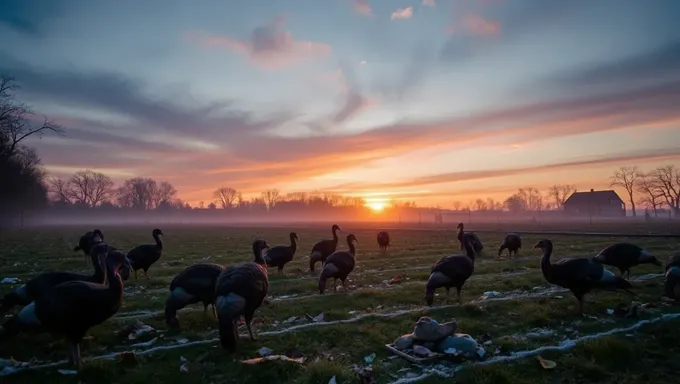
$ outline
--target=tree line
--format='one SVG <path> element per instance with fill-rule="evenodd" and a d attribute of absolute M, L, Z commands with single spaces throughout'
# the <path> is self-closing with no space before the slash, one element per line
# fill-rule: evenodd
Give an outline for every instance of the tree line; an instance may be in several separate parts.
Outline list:
<path fill-rule="evenodd" d="M 629 206 L 633 216 L 637 216 L 637 206 L 641 205 L 647 210 L 651 210 L 656 217 L 660 209 L 664 208 L 668 208 L 676 217 L 680 217 L 680 170 L 673 165 L 665 165 L 651 170 L 645 171 L 640 170 L 637 166 L 622 167 L 615 171 L 611 178 L 611 186 L 623 188 L 626 192 Z"/>

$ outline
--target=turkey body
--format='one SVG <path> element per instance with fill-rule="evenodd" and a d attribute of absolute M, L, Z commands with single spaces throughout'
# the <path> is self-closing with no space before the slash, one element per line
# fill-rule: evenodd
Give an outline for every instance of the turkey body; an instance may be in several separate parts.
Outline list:
<path fill-rule="evenodd" d="M 599 263 L 589 258 L 572 258 L 562 259 L 553 264 L 550 259 L 553 251 L 553 245 L 550 240 L 544 239 L 537 243 L 533 248 L 542 250 L 543 254 L 541 258 L 541 269 L 544 277 L 549 283 L 557 285 L 570 290 L 579 302 L 579 313 L 583 314 L 583 297 L 589 292 L 596 289 L 603 290 L 622 290 L 630 294 L 632 294 L 628 289 L 633 288 L 629 282 L 607 270 Z"/>
<path fill-rule="evenodd" d="M 389 235 L 386 231 L 382 231 L 377 234 L 377 241 L 379 246 L 383 253 L 387 252 L 387 248 L 390 244 L 390 239 Z"/>
<path fill-rule="evenodd" d="M 238 319 L 243 315 L 251 340 L 255 340 L 251 327 L 255 311 L 259 308 L 267 295 L 268 289 L 268 272 L 261 252 L 268 247 L 265 241 L 258 240 L 253 243 L 253 250 L 256 261 L 237 264 L 227 268 L 219 274 L 215 286 L 215 303 L 219 324 L 219 336 L 222 347 L 229 352 L 234 352 L 238 338 Z"/>
<path fill-rule="evenodd" d="M 318 284 L 320 294 L 324 294 L 327 280 L 330 278 L 334 279 L 333 287 L 335 293 L 337 279 L 341 280 L 344 290 L 347 291 L 346 284 L 346 278 L 352 271 L 355 265 L 356 251 L 354 243 L 358 242 L 355 235 L 349 234 L 347 237 L 348 251 L 337 251 L 328 256 L 323 266 L 323 269 L 320 274 Z"/>
<path fill-rule="evenodd" d="M 295 232 L 291 232 L 289 235 L 290 241 L 290 245 L 280 245 L 268 249 L 264 255 L 264 259 L 268 267 L 278 267 L 278 274 L 282 274 L 285 264 L 293 260 L 297 247 L 297 241 L 299 240 Z"/>
<path fill-rule="evenodd" d="M 188 267 L 177 275 L 172 281 L 169 288 L 170 293 L 165 305 L 165 315 L 166 323 L 173 328 L 179 326 L 179 322 L 176 316 L 177 311 L 191 304 L 202 302 L 204 306 L 204 313 L 207 309 L 208 305 L 214 304 L 214 297 L 216 281 L 219 275 L 225 269 L 221 265 L 210 263 L 201 263 Z"/>
<path fill-rule="evenodd" d="M 137 278 L 137 270 L 142 269 L 146 277 L 149 278 L 148 274 L 148 270 L 155 262 L 159 260 L 162 255 L 163 249 L 163 239 L 162 241 L 163 232 L 159 229 L 154 229 L 152 232 L 152 236 L 155 240 L 155 244 L 148 244 L 140 245 L 130 250 L 127 255 L 128 260 L 136 278 Z"/>
<path fill-rule="evenodd" d="M 425 299 L 428 306 L 433 304 L 435 290 L 442 287 L 446 289 L 447 293 L 447 303 L 449 299 L 450 289 L 453 287 L 457 289 L 458 303 L 462 305 L 461 290 L 466 281 L 471 277 L 474 271 L 475 252 L 470 238 L 463 238 L 466 255 L 452 255 L 441 258 L 438 262 L 433 265 L 426 287 Z"/>
<path fill-rule="evenodd" d="M 663 264 L 647 251 L 637 245 L 630 243 L 615 243 L 603 249 L 592 259 L 601 264 L 613 266 L 619 269 L 621 276 L 625 273 L 627 278 L 629 278 L 630 272 L 630 268 L 642 264 L 653 264 L 659 266 Z"/>
<path fill-rule="evenodd" d="M 677 253 L 669 258 L 665 267 L 664 295 L 672 299 L 679 300 L 680 298 L 680 253 Z"/>
<path fill-rule="evenodd" d="M 100 261 L 106 260 L 106 273 L 107 285 L 84 281 L 69 281 L 56 286 L 22 309 L 19 313 L 4 324 L 0 333 L 0 340 L 4 340 L 22 331 L 46 331 L 56 335 L 64 336 L 69 343 L 69 361 L 77 366 L 81 365 L 81 360 L 79 345 L 88 330 L 92 327 L 102 323 L 118 311 L 122 303 L 123 283 L 118 273 L 118 269 L 126 262 L 125 255 L 121 252 L 115 252 L 108 255 L 107 246 L 94 246 L 91 251 L 98 253 Z"/>
<path fill-rule="evenodd" d="M 333 224 L 332 229 L 333 239 L 318 241 L 313 247 L 310 253 L 310 271 L 315 271 L 315 264 L 320 261 L 323 265 L 328 256 L 335 252 L 337 247 L 338 241 L 338 236 L 336 232 L 340 230 L 340 226 Z"/>
<path fill-rule="evenodd" d="M 87 245 L 90 252 L 90 256 L 94 270 L 93 275 L 88 275 L 64 271 L 56 271 L 43 273 L 28 281 L 3 297 L 0 301 L 0 315 L 4 314 L 13 307 L 19 305 L 27 305 L 47 293 L 56 286 L 60 284 L 72 281 L 79 281 L 103 284 L 105 277 L 105 272 L 98 254 L 91 251 L 94 245 Z M 101 243 L 101 239 L 95 236 L 93 241 Z M 106 244 L 100 243 L 102 247 L 108 247 Z"/>
<path fill-rule="evenodd" d="M 498 256 L 501 256 L 502 252 L 507 249 L 509 257 L 512 258 L 513 251 L 516 257 L 518 251 L 522 246 L 522 239 L 518 234 L 514 233 L 508 233 L 505 237 L 499 248 Z"/>

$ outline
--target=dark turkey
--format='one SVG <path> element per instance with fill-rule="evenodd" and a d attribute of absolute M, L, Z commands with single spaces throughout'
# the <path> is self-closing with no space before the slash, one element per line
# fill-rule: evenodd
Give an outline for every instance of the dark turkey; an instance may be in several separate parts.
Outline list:
<path fill-rule="evenodd" d="M 522 240 L 519 234 L 513 233 L 508 233 L 505 237 L 502 243 L 499 248 L 498 253 L 499 258 L 503 251 L 507 249 L 509 257 L 512 258 L 513 251 L 516 257 L 518 251 L 522 246 Z"/>
<path fill-rule="evenodd" d="M 425 299 L 428 306 L 433 304 L 435 289 L 443 287 L 446 289 L 447 293 L 446 301 L 449 302 L 450 287 L 455 287 L 457 291 L 458 303 L 462 305 L 461 290 L 466 281 L 471 277 L 474 271 L 475 252 L 470 237 L 463 238 L 465 249 L 465 255 L 457 255 L 445 256 L 433 265 L 426 287 Z"/>
<path fill-rule="evenodd" d="M 386 253 L 387 249 L 387 248 L 390 244 L 390 239 L 389 235 L 386 231 L 382 231 L 377 234 L 377 241 L 379 246 L 383 253 Z"/>
<path fill-rule="evenodd" d="M 335 293 L 337 279 L 341 280 L 344 290 L 347 291 L 346 284 L 346 278 L 352 271 L 355 265 L 356 249 L 354 243 L 358 241 L 354 234 L 349 234 L 346 239 L 349 249 L 348 251 L 337 251 L 328 256 L 319 277 L 318 283 L 320 294 L 324 294 L 326 283 L 329 278 L 334 278 L 333 287 Z"/>
<path fill-rule="evenodd" d="M 457 227 L 459 231 L 457 237 L 459 241 L 461 250 L 465 250 L 463 239 L 467 237 L 470 241 L 476 254 L 478 254 L 484 249 L 482 242 L 476 234 L 472 232 L 464 232 L 464 223 L 459 223 Z"/>
<path fill-rule="evenodd" d="M 3 297 L 0 301 L 0 315 L 4 314 L 13 307 L 17 305 L 27 305 L 38 298 L 47 293 L 56 286 L 63 283 L 71 281 L 83 281 L 95 283 L 103 283 L 105 278 L 105 272 L 102 266 L 103 261 L 99 261 L 99 256 L 96 252 L 92 252 L 93 245 L 88 242 L 88 247 L 94 271 L 92 275 L 86 275 L 77 273 L 62 271 L 56 271 L 43 273 L 28 281 Z M 101 238 L 96 235 L 90 240 L 94 244 L 100 244 L 104 249 L 108 249 L 107 245 L 101 242 Z"/>
<path fill-rule="evenodd" d="M 665 273 L 664 292 L 665 296 L 676 300 L 680 300 L 680 253 L 676 253 L 675 255 L 671 256 L 667 262 L 665 269 Z"/>
<path fill-rule="evenodd" d="M 133 271 L 135 275 L 135 279 L 137 279 L 137 270 L 142 269 L 146 277 L 149 278 L 148 274 L 148 270 L 155 262 L 159 260 L 162 255 L 163 249 L 163 239 L 162 241 L 163 232 L 159 229 L 154 229 L 152 232 L 152 236 L 155 240 L 155 244 L 146 244 L 137 246 L 128 252 L 127 257 Z"/>
<path fill-rule="evenodd" d="M 127 262 L 124 253 L 117 251 L 107 256 L 108 250 L 104 244 L 92 246 L 91 252 L 96 253 L 101 260 L 105 260 L 105 265 L 107 285 L 85 281 L 71 281 L 57 285 L 22 309 L 18 314 L 7 321 L 0 330 L 0 341 L 4 341 L 23 331 L 46 331 L 59 336 L 64 336 L 69 344 L 69 362 L 80 368 L 82 362 L 79 345 L 88 330 L 113 316 L 121 307 L 123 292 L 123 283 L 118 273 L 119 268 Z"/>
<path fill-rule="evenodd" d="M 553 245 L 550 240 L 545 239 L 538 242 L 533 249 L 540 249 L 543 253 L 541 260 L 541 269 L 544 277 L 549 283 L 557 285 L 570 290 L 579 302 L 579 313 L 583 315 L 583 299 L 585 295 L 592 290 L 622 290 L 632 295 L 635 295 L 628 290 L 633 287 L 629 282 L 604 268 L 603 265 L 590 258 L 572 258 L 562 259 L 555 263 L 551 263 L 550 257 L 553 251 Z"/>
<path fill-rule="evenodd" d="M 243 314 L 251 340 L 255 340 L 251 327 L 255 311 L 259 308 L 267 295 L 268 287 L 268 272 L 262 254 L 268 246 L 264 240 L 256 240 L 252 245 L 255 261 L 237 264 L 227 268 L 218 276 L 215 286 L 215 303 L 219 325 L 219 335 L 222 347 L 231 353 L 235 351 L 236 343 L 239 338 L 238 333 L 238 320 Z"/>
<path fill-rule="evenodd" d="M 337 231 L 340 231 L 340 227 L 338 225 L 334 224 L 332 228 L 333 239 L 329 240 L 323 240 L 316 243 L 313 247 L 310 254 L 310 271 L 315 271 L 315 264 L 320 261 L 324 264 L 327 257 L 335 251 L 337 247 L 338 242 L 338 238 Z"/>
<path fill-rule="evenodd" d="M 202 302 L 204 306 L 204 315 L 207 310 L 208 305 L 213 304 L 213 315 L 215 315 L 214 301 L 215 285 L 218 276 L 224 270 L 223 266 L 211 263 L 201 263 L 188 267 L 177 275 L 172 281 L 169 288 L 170 293 L 165 305 L 165 315 L 166 323 L 172 327 L 179 327 L 179 322 L 176 316 L 177 311 L 191 304 Z"/>
<path fill-rule="evenodd" d="M 280 245 L 272 247 L 265 252 L 264 256 L 267 266 L 272 267 L 277 267 L 279 275 L 283 273 L 283 267 L 292 260 L 295 254 L 297 247 L 298 236 L 293 232 L 289 233 L 290 245 Z"/>
<path fill-rule="evenodd" d="M 89 260 L 91 246 L 95 244 L 94 239 L 96 234 L 101 241 L 105 240 L 104 236 L 101 230 L 97 229 L 92 230 L 94 231 L 89 231 L 80 237 L 79 242 L 77 246 L 73 248 L 74 252 L 82 250 L 85 255 Z"/>
<path fill-rule="evenodd" d="M 597 256 L 592 259 L 601 264 L 613 266 L 619 269 L 621 276 L 626 274 L 626 278 L 630 278 L 630 268 L 637 265 L 644 264 L 653 264 L 659 266 L 663 264 L 647 251 L 635 244 L 622 242 L 613 244 L 600 251 Z"/>

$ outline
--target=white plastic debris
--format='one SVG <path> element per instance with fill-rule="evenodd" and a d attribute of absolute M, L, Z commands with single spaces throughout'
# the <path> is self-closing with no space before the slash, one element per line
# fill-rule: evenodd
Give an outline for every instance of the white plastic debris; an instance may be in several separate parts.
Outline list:
<path fill-rule="evenodd" d="M 263 357 L 265 356 L 272 355 L 270 354 L 274 351 L 272 349 L 265 347 L 263 347 L 258 350 L 258 354 Z"/>
<path fill-rule="evenodd" d="M 450 355 L 454 355 L 458 354 L 458 350 L 456 348 L 450 347 L 445 350 L 444 351 L 445 354 Z"/>
<path fill-rule="evenodd" d="M 606 313 L 609 315 L 613 315 L 614 314 L 614 310 L 612 309 L 606 309 Z"/>
<path fill-rule="evenodd" d="M 328 384 L 337 384 L 336 376 L 334 376 L 329 380 Z"/>
<path fill-rule="evenodd" d="M 2 284 L 15 284 L 20 282 L 21 281 L 19 278 L 15 277 L 4 277 L 0 282 Z"/>
<path fill-rule="evenodd" d="M 493 297 L 500 296 L 501 294 L 500 292 L 494 291 L 486 291 L 488 292 L 484 292 L 481 298 L 483 299 L 487 299 Z"/>
<path fill-rule="evenodd" d="M 282 322 L 284 323 L 291 323 L 297 320 L 299 318 L 295 316 L 293 316 L 289 318 L 286 320 Z"/>
<path fill-rule="evenodd" d="M 146 342 L 136 343 L 137 344 L 132 344 L 131 347 L 148 347 L 154 344 L 158 339 L 158 337 L 156 337 Z"/>
<path fill-rule="evenodd" d="M 178 338 L 177 343 L 181 345 L 185 344 L 189 342 L 189 340 L 185 338 L 181 338 L 183 339 L 179 339 Z"/>
<path fill-rule="evenodd" d="M 324 319 L 324 313 L 320 313 L 320 314 L 313 318 L 312 320 L 315 322 L 322 322 Z"/>
<path fill-rule="evenodd" d="M 180 356 L 180 369 L 179 367 L 180 372 L 184 373 L 188 373 L 189 372 L 188 365 L 188 361 L 184 356 Z"/>
<path fill-rule="evenodd" d="M 75 370 L 59 369 L 58 372 L 59 374 L 64 375 L 75 375 L 79 372 Z"/>
<path fill-rule="evenodd" d="M 152 327 L 146 324 L 142 324 L 139 328 L 132 333 L 129 334 L 128 337 L 131 341 L 147 333 L 150 333 L 155 331 L 156 330 Z"/>
<path fill-rule="evenodd" d="M 377 354 L 373 353 L 372 354 L 364 357 L 364 360 L 366 364 L 372 364 Z"/>

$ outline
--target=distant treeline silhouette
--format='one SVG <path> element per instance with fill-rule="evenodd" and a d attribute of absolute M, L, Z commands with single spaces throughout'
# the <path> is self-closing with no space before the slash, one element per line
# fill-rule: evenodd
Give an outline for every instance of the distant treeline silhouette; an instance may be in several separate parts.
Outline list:
<path fill-rule="evenodd" d="M 379 217 L 386 220 L 401 221 L 426 221 L 440 223 L 453 220 L 472 220 L 472 213 L 484 220 L 503 220 L 521 217 L 558 216 L 566 201 L 577 189 L 575 185 L 559 184 L 542 193 L 534 187 L 522 188 L 501 202 L 481 197 L 468 202 L 452 201 L 452 210 L 438 207 L 418 207 L 414 201 L 389 201 L 381 212 L 370 209 L 361 197 L 349 197 L 331 193 L 295 192 L 284 194 L 275 189 L 269 189 L 247 199 L 238 189 L 227 187 L 216 188 L 210 202 L 201 202 L 193 207 L 181 200 L 175 187 L 167 181 L 159 181 L 146 177 L 131 178 L 116 186 L 110 176 L 87 169 L 75 173 L 67 178 L 47 177 L 36 151 L 22 144 L 27 137 L 49 133 L 63 135 L 63 129 L 46 118 L 39 123 L 30 107 L 18 101 L 15 95 L 18 86 L 12 77 L 0 76 L 0 181 L 0 226 L 23 221 L 25 216 L 49 216 L 55 214 L 62 217 L 90 215 L 94 218 L 100 215 L 110 218 L 139 216 L 140 211 L 155 218 L 186 217 L 239 220 L 277 219 L 295 221 L 362 220 Z M 657 216 L 662 209 L 668 208 L 676 217 L 680 216 L 680 170 L 673 165 L 667 165 L 643 173 L 636 167 L 621 167 L 611 178 L 611 187 L 621 187 L 626 192 L 630 211 L 636 216 L 638 206 L 643 206 Z"/>

